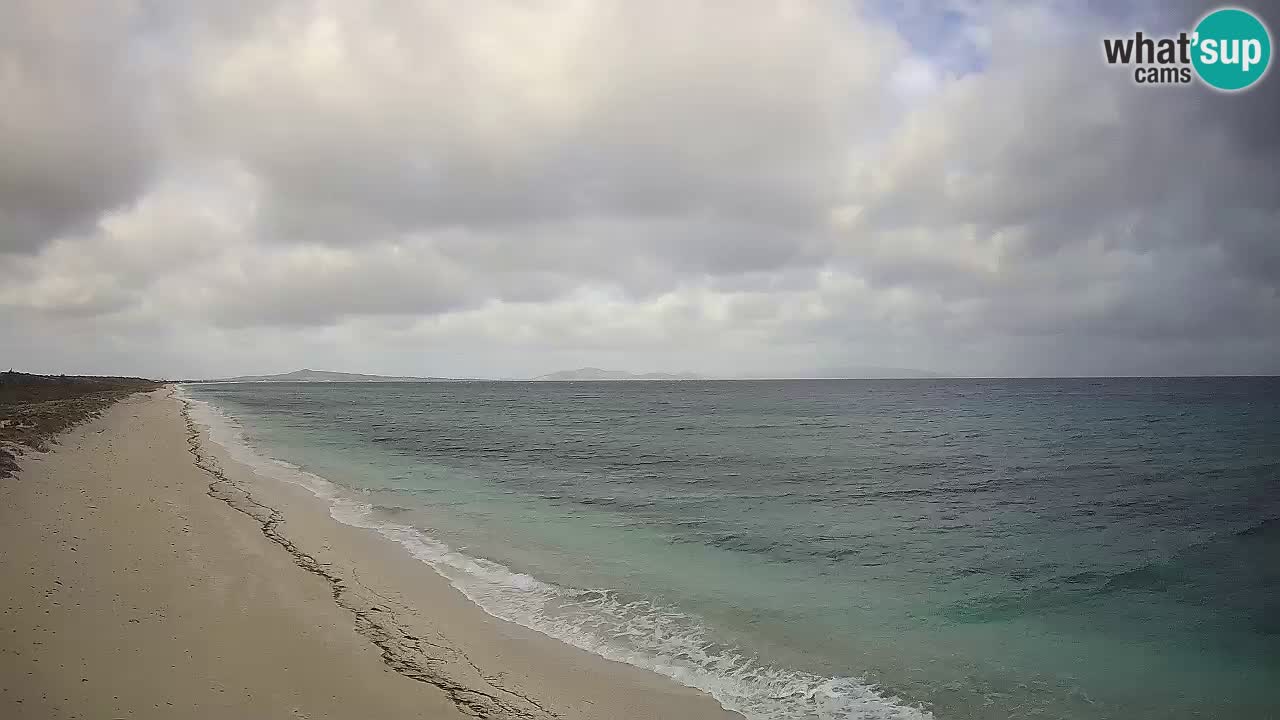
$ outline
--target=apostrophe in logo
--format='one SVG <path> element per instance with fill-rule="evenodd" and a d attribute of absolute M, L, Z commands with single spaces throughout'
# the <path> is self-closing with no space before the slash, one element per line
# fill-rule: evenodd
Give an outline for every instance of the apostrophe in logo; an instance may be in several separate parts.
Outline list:
<path fill-rule="evenodd" d="M 1151 37 L 1140 31 L 1129 37 L 1103 39 L 1105 58 L 1110 65 L 1135 66 L 1132 79 L 1139 84 L 1190 84 L 1196 75 L 1206 84 L 1216 89 L 1231 92 L 1245 89 L 1255 84 L 1266 74 L 1271 56 L 1271 38 L 1267 28 L 1260 18 L 1245 10 L 1226 6 L 1216 10 L 1203 17 L 1191 32 L 1184 31 L 1169 37 Z"/>
<path fill-rule="evenodd" d="M 1208 14 L 1197 25 L 1192 36 L 1193 47 L 1192 61 L 1197 73 L 1204 82 L 1217 89 L 1227 91 L 1241 90 L 1252 85 L 1262 78 L 1268 68 L 1271 52 L 1271 39 L 1267 28 L 1257 17 L 1245 10 L 1234 8 L 1222 8 Z"/>

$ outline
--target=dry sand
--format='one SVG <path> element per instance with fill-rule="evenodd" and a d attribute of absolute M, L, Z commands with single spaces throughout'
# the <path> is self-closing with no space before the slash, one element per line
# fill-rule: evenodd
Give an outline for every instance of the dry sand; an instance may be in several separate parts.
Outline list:
<path fill-rule="evenodd" d="M 189 429 L 178 402 L 167 390 L 124 399 L 102 416 L 63 435 L 53 453 L 25 458 L 18 476 L 0 480 L 0 718 L 142 717 L 259 718 L 737 718 L 711 699 L 651 672 L 596 657 L 483 613 L 424 565 L 374 532 L 333 522 L 326 506 L 299 487 L 257 477 Z"/>

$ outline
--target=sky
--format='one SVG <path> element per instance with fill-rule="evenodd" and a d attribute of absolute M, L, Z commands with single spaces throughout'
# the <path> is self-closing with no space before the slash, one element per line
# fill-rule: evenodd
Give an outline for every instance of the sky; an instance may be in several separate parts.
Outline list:
<path fill-rule="evenodd" d="M 284 0 L 205 2 L 7 0 L 0 16 L 0 363 L 24 371 L 208 377 L 310 368 L 384 374 L 525 377 L 578 366 L 730 376 L 813 375 L 873 365 L 977 376 L 1280 374 L 1280 80 L 1273 71 L 1250 91 L 1225 95 L 1195 84 L 1145 88 L 1103 61 L 1101 38 L 1187 29 L 1211 6 L 1185 2 L 828 2 L 565 0 L 408 1 Z M 1235 3 L 1255 9 L 1277 34 L 1280 3 Z"/>

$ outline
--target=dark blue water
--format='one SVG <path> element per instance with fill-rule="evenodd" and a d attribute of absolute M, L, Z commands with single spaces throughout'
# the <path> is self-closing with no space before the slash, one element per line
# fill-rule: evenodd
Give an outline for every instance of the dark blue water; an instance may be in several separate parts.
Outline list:
<path fill-rule="evenodd" d="M 512 575 L 475 580 L 472 596 L 492 611 L 588 648 L 675 675 L 755 717 L 912 717 L 924 710 L 940 718 L 1111 718 L 1280 717 L 1280 382 L 1265 378 L 1187 379 L 204 385 L 187 389 L 239 421 L 249 445 L 328 479 L 368 504 L 368 520 L 409 527 Z"/>

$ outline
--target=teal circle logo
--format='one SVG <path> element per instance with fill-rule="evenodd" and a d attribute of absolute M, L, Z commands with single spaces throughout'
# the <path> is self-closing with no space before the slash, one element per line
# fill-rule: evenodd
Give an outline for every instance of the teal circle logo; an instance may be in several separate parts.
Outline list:
<path fill-rule="evenodd" d="M 1222 91 L 1236 91 L 1249 87 L 1262 78 L 1268 67 L 1271 54 L 1271 39 L 1267 27 L 1250 12 L 1235 8 L 1222 8 L 1208 14 L 1196 26 L 1193 36 L 1193 64 L 1200 78 L 1209 85 Z"/>

